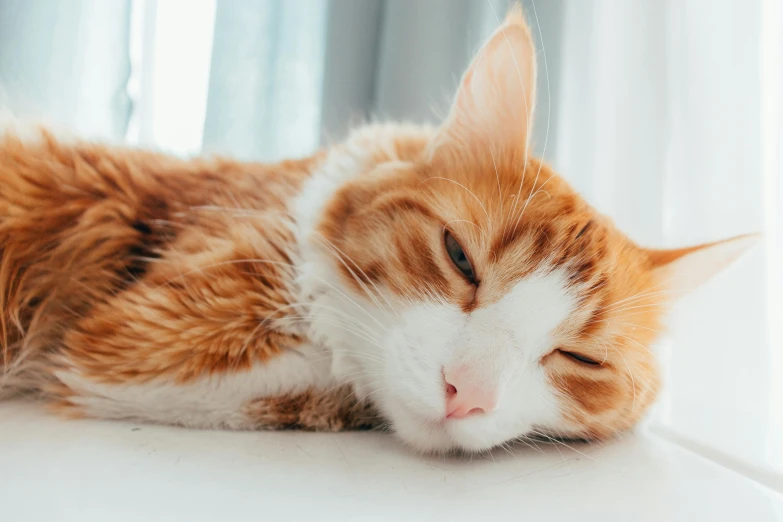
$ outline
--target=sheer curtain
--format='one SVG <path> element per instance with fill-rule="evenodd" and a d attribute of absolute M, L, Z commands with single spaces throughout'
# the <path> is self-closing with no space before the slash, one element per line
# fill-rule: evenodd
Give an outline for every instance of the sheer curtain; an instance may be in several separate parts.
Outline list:
<path fill-rule="evenodd" d="M 135 107 L 127 138 L 130 142 L 161 147 L 179 154 L 191 154 L 200 152 L 229 154 L 240 159 L 270 159 L 308 154 L 318 145 L 326 24 L 326 0 L 304 0 L 293 2 L 278 0 L 217 2 L 213 0 L 133 0 L 131 7 L 130 33 L 132 72 L 129 84 Z"/>
<path fill-rule="evenodd" d="M 780 154 L 783 145 L 780 78 L 783 71 L 780 4 L 777 0 L 721 1 L 704 0 L 627 2 L 596 0 L 566 2 L 564 17 L 561 94 L 554 164 L 594 203 L 639 241 L 654 246 L 675 246 L 720 239 L 737 233 L 764 232 L 764 239 L 739 262 L 700 291 L 682 301 L 672 315 L 671 339 L 661 347 L 666 356 L 667 389 L 653 423 L 656 429 L 703 452 L 722 456 L 725 463 L 753 471 L 781 489 L 783 466 L 783 340 L 781 336 L 783 284 L 783 171 Z"/>
<path fill-rule="evenodd" d="M 668 373 L 666 393 L 653 418 L 654 430 L 783 488 L 783 164 L 783 84 L 783 17 L 779 0 L 538 0 L 524 3 L 539 45 L 539 106 L 534 136 L 537 152 L 555 165 L 594 205 L 611 216 L 639 242 L 651 246 L 674 246 L 760 231 L 765 238 L 738 263 L 693 296 L 683 299 L 673 314 L 671 334 L 661 345 Z M 306 154 L 320 145 L 337 141 L 353 124 L 379 116 L 420 121 L 437 119 L 474 49 L 504 15 L 508 0 L 0 0 L 0 103 L 20 114 L 65 125 L 82 133 L 158 148 L 185 155 L 213 151 L 248 159 L 268 160 Z"/>
<path fill-rule="evenodd" d="M 88 134 L 94 134 L 187 155 L 203 151 L 226 153 L 245 159 L 270 160 L 308 153 L 320 144 L 340 140 L 352 125 L 378 117 L 433 121 L 445 110 L 462 71 L 480 42 L 492 31 L 507 10 L 508 0 L 0 0 L 0 102 L 21 116 L 40 118 Z M 561 0 L 551 0 L 537 8 L 541 26 L 560 24 Z M 549 48 L 558 49 L 557 31 L 542 30 Z M 547 97 L 543 115 L 552 105 Z"/>
<path fill-rule="evenodd" d="M 38 119 L 75 129 L 85 135 L 120 137 L 127 126 L 130 103 L 125 87 L 130 71 L 128 52 L 128 26 L 129 0 L 71 0 L 0 0 L 0 108 L 11 109 L 15 115 Z"/>

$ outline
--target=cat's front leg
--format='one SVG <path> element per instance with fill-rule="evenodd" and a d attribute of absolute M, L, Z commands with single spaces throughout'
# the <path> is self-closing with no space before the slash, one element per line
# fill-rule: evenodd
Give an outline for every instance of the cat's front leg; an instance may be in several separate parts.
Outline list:
<path fill-rule="evenodd" d="M 218 428 L 244 430 L 282 428 L 295 426 L 310 429 L 346 429 L 361 423 L 359 417 L 348 423 L 349 416 L 362 410 L 352 407 L 357 403 L 343 386 L 336 386 L 331 374 L 328 355 L 318 346 L 305 343 L 294 349 L 289 349 L 266 361 L 256 361 L 247 369 L 224 369 L 185 379 L 163 374 L 147 380 L 108 381 L 97 375 L 89 375 L 74 365 L 55 371 L 60 386 L 56 394 L 65 409 L 79 416 L 132 420 L 197 428 Z M 339 426 L 338 418 L 342 420 L 343 428 Z"/>
<path fill-rule="evenodd" d="M 311 431 L 339 431 L 379 429 L 385 427 L 385 422 L 371 403 L 358 400 L 352 387 L 344 385 L 324 390 L 311 389 L 301 393 L 262 398 L 252 401 L 246 409 L 246 415 L 261 429 L 297 429 Z"/>

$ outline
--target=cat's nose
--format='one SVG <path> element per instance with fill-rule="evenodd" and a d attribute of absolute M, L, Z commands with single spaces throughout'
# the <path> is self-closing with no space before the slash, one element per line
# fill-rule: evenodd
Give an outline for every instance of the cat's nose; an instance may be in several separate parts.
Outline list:
<path fill-rule="evenodd" d="M 462 368 L 458 369 L 444 369 L 444 375 L 446 398 L 446 418 L 459 419 L 474 415 L 488 413 L 494 410 L 497 405 L 497 393 L 468 370 Z"/>

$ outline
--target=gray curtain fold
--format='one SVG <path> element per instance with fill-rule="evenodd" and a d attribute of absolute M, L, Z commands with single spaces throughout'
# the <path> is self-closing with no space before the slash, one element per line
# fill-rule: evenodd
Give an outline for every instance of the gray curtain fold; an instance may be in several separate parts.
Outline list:
<path fill-rule="evenodd" d="M 325 68 L 323 87 L 321 120 L 322 142 L 329 143 L 342 138 L 355 125 L 367 120 L 373 108 L 375 99 L 377 60 L 383 23 L 384 0 L 330 0 L 325 53 Z"/>
<path fill-rule="evenodd" d="M 490 20 L 495 9 L 501 19 L 506 9 L 507 0 L 495 1 L 496 6 L 483 0 L 331 0 L 327 42 L 323 105 L 323 131 L 328 138 L 341 138 L 355 123 L 375 119 L 390 119 L 423 122 L 437 121 L 447 111 L 451 96 L 475 48 L 498 23 Z"/>
<path fill-rule="evenodd" d="M 493 31 L 508 9 L 510 0 L 217 0 L 208 96 L 202 146 L 203 151 L 229 154 L 239 158 L 268 160 L 307 154 L 316 146 L 341 140 L 351 127 L 368 120 L 388 119 L 436 123 L 446 112 L 461 75 L 479 44 Z M 130 74 L 129 47 L 130 0 L 0 0 L 0 105 L 10 106 L 19 116 L 41 118 L 84 134 L 123 139 L 132 108 L 125 88 Z M 539 42 L 539 102 L 534 138 L 537 150 L 553 158 L 556 117 L 555 99 L 559 88 L 559 59 L 564 0 L 528 1 L 523 2 Z"/>
<path fill-rule="evenodd" d="M 319 135 L 317 124 L 320 119 L 327 7 L 327 0 L 233 0 L 217 2 L 208 102 L 203 141 L 203 150 L 230 154 L 243 159 L 288 157 L 307 154 L 318 145 Z"/>
<path fill-rule="evenodd" d="M 322 102 L 322 133 L 327 143 L 340 139 L 355 123 L 376 119 L 388 119 L 418 122 L 438 122 L 445 114 L 461 76 L 481 42 L 489 36 L 503 18 L 512 1 L 506 0 L 330 0 L 326 52 L 326 65 Z M 538 153 L 554 158 L 557 117 L 557 94 L 560 88 L 561 43 L 565 0 L 527 1 L 521 2 L 531 22 L 539 51 L 538 106 L 533 141 Z"/>

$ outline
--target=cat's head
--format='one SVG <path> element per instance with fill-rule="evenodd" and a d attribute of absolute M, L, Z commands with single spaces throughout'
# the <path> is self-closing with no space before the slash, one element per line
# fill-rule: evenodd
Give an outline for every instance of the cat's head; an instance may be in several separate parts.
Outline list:
<path fill-rule="evenodd" d="M 361 150 L 359 154 L 338 150 L 328 168 L 347 171 L 358 168 L 351 158 L 368 160 L 366 171 L 340 184 L 319 209 L 309 241 L 319 253 L 319 295 L 312 295 L 314 326 L 335 352 L 335 373 L 355 384 L 358 397 L 369 396 L 401 438 L 422 451 L 483 450 L 521 436 L 535 433 L 592 439 L 605 437 L 635 424 L 656 396 L 660 381 L 653 344 L 661 330 L 661 318 L 673 295 L 701 283 L 740 254 L 750 242 L 745 238 L 671 251 L 641 249 L 591 207 L 545 164 L 529 156 L 530 131 L 535 101 L 535 52 L 528 27 L 517 9 L 483 47 L 464 76 L 447 121 L 433 132 L 383 127 L 362 131 L 345 147 Z"/>

